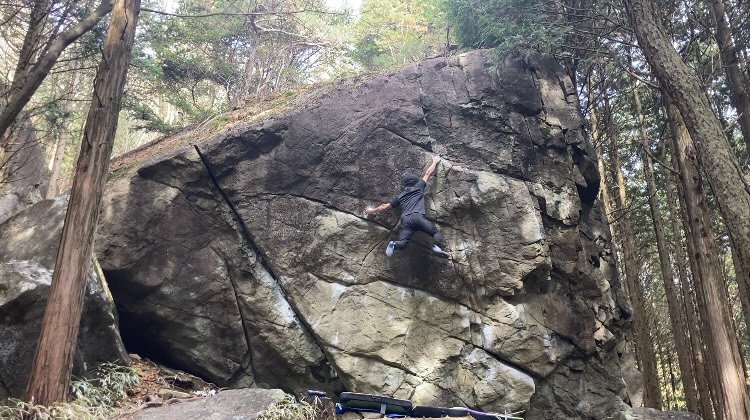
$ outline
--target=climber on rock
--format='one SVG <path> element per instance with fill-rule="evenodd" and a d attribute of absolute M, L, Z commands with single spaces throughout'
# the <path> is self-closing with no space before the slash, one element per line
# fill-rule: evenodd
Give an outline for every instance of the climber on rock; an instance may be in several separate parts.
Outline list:
<path fill-rule="evenodd" d="M 431 177 L 441 159 L 438 155 L 433 156 L 431 165 L 426 169 L 422 177 L 412 173 L 405 173 L 401 180 L 403 189 L 388 202 L 375 207 L 369 207 L 365 210 L 365 214 L 378 213 L 393 208 L 400 208 L 401 212 L 399 237 L 398 241 L 389 241 L 385 252 L 388 257 L 392 256 L 394 249 L 401 250 L 407 246 L 415 232 L 420 231 L 427 233 L 433 237 L 432 251 L 441 257 L 450 258 L 450 254 L 442 249 L 443 245 L 443 237 L 425 216 L 424 192 L 427 180 Z"/>

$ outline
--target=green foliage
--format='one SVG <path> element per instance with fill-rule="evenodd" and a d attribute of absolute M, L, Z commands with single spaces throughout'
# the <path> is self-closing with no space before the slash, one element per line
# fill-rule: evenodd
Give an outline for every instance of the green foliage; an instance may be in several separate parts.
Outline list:
<path fill-rule="evenodd" d="M 129 97 L 124 104 L 132 117 L 144 121 L 142 128 L 168 134 L 174 127 L 201 121 L 209 116 L 243 106 L 248 100 L 275 94 L 307 82 L 320 64 L 331 58 L 325 53 L 331 43 L 323 39 L 329 20 L 316 10 L 324 10 L 322 0 L 250 0 L 205 2 L 194 0 L 177 0 L 175 13 L 180 17 L 160 14 L 143 14 L 133 61 L 134 70 L 128 90 Z M 156 4 L 154 8 L 163 10 L 165 6 Z"/>
<path fill-rule="evenodd" d="M 308 420 L 316 418 L 316 408 L 304 401 L 298 401 L 292 396 L 287 394 L 283 399 L 279 400 L 267 409 L 258 413 L 257 420 Z"/>
<path fill-rule="evenodd" d="M 144 14 L 140 26 L 144 29 L 139 33 L 132 61 L 134 69 L 123 106 L 132 118 L 143 122 L 140 127 L 166 134 L 175 130 L 171 126 L 198 121 L 211 113 L 214 105 L 224 109 L 228 106 L 221 100 L 227 96 L 221 87 L 229 87 L 227 80 L 236 79 L 237 70 L 227 63 L 230 53 L 226 48 L 228 37 L 237 36 L 240 32 L 236 23 L 242 19 L 222 19 L 218 17 L 182 19 L 159 15 Z M 200 15 L 209 13 L 204 9 L 200 9 L 194 2 L 180 1 L 177 13 L 189 15 Z"/>
<path fill-rule="evenodd" d="M 117 403 L 125 397 L 127 390 L 138 384 L 139 378 L 133 368 L 109 363 L 104 363 L 95 369 L 95 377 L 91 379 L 81 379 L 71 382 L 71 402 L 59 404 L 49 407 L 42 406 L 13 399 L 9 400 L 9 405 L 0 407 L 0 419 L 16 419 L 32 417 L 36 420 L 71 420 L 104 419 L 115 412 Z"/>
<path fill-rule="evenodd" d="M 558 51 L 570 29 L 562 14 L 550 8 L 549 3 L 536 0 L 444 0 L 448 17 L 460 45 L 466 48 L 495 48 L 500 54 L 516 50 L 533 50 L 547 54 Z"/>
<path fill-rule="evenodd" d="M 442 53 L 445 47 L 446 26 L 440 0 L 364 0 L 361 6 L 361 13 L 353 28 L 353 47 L 352 56 L 368 70 L 377 70 L 390 68 L 419 60 Z"/>
<path fill-rule="evenodd" d="M 134 97 L 130 96 L 124 98 L 123 103 L 123 108 L 125 108 L 131 118 L 139 123 L 134 128 L 137 130 L 144 130 L 148 132 L 154 132 L 166 134 L 172 134 L 179 131 L 179 127 L 168 123 L 151 107 L 139 101 L 136 101 Z"/>
<path fill-rule="evenodd" d="M 223 114 L 218 116 L 211 121 L 211 125 L 213 129 L 218 129 L 223 126 L 230 120 L 229 115 L 225 114 Z"/>

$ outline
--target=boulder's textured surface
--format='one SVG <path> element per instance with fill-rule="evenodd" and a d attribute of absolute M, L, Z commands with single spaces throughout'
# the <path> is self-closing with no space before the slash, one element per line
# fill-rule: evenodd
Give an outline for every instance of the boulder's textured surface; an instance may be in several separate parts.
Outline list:
<path fill-rule="evenodd" d="M 637 407 L 619 412 L 605 420 L 701 420 L 700 416 L 693 413 L 682 411 L 661 411 L 651 408 Z"/>
<path fill-rule="evenodd" d="M 453 57 L 433 59 L 366 82 L 348 82 L 299 100 L 300 109 L 252 126 L 237 124 L 208 141 L 138 166 L 108 188 L 96 247 L 121 315 L 123 336 L 131 351 L 175 365 L 223 386 L 252 386 L 299 391 L 311 388 L 385 394 L 424 405 L 465 406 L 498 412 L 526 410 L 528 418 L 601 418 L 623 407 L 629 397 L 623 377 L 631 373 L 623 334 L 630 309 L 615 273 L 606 224 L 596 199 L 599 182 L 593 151 L 584 133 L 573 86 L 555 62 L 533 59 L 525 63 L 509 59 L 493 68 L 482 51 Z M 398 213 L 393 211 L 365 218 L 364 207 L 386 201 L 396 192 L 401 172 L 422 173 L 433 152 L 444 158 L 427 187 L 427 215 L 444 235 L 454 259 L 440 259 L 429 253 L 429 239 L 418 233 L 407 249 L 388 259 L 382 250 L 397 233 Z"/>
<path fill-rule="evenodd" d="M 147 409 L 132 417 L 133 420 L 183 420 L 192 419 L 215 420 L 256 420 L 258 413 L 269 408 L 276 402 L 284 398 L 285 394 L 282 390 L 250 389 L 237 389 L 220 392 L 212 396 L 191 401 L 182 402 L 169 406 Z"/>
<path fill-rule="evenodd" d="M 28 127 L 22 127 L 3 145 L 8 147 L 4 155 L 9 161 L 3 163 L 0 175 L 0 223 L 4 222 L 17 213 L 42 200 L 44 186 L 43 171 L 45 158 L 35 131 Z"/>
<path fill-rule="evenodd" d="M 10 397 L 22 397 L 27 383 L 40 331 L 65 214 L 66 197 L 59 197 L 53 200 L 41 201 L 0 226 L 0 401 Z M 127 363 L 128 357 L 119 335 L 117 316 L 113 300 L 98 265 L 95 261 L 88 277 L 81 323 L 74 363 L 74 376 L 83 376 L 90 369 L 103 362 Z"/>

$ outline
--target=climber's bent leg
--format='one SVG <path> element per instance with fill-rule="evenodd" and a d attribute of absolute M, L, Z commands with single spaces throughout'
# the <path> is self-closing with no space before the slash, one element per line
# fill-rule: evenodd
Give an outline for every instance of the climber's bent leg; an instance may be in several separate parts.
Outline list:
<path fill-rule="evenodd" d="M 433 240 L 433 245 L 431 249 L 434 253 L 444 258 L 450 258 L 450 254 L 443 250 L 443 242 L 444 238 L 442 234 L 439 232 L 437 230 L 430 221 L 423 217 L 418 218 L 421 219 L 414 223 L 418 229 L 432 236 Z"/>
<path fill-rule="evenodd" d="M 405 224 L 403 219 L 401 229 L 399 233 L 399 237 L 398 241 L 394 241 L 395 249 L 402 250 L 406 248 L 412 237 L 416 231 L 408 222 Z"/>
<path fill-rule="evenodd" d="M 390 241 L 386 249 L 386 255 L 390 257 L 393 253 L 394 249 L 397 250 L 401 250 L 405 249 L 411 239 L 413 235 L 417 230 L 413 225 L 413 218 L 407 215 L 401 219 L 401 226 L 398 241 Z"/>

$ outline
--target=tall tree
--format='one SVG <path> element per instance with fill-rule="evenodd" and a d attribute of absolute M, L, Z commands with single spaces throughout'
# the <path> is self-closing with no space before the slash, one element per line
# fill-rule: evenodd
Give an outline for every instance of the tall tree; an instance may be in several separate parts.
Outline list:
<path fill-rule="evenodd" d="M 730 98 L 738 113 L 737 117 L 748 152 L 750 152 L 750 96 L 748 96 L 748 79 L 744 74 L 740 64 L 738 52 L 734 41 L 732 37 L 731 29 L 729 25 L 723 0 L 711 0 L 711 9 L 716 25 L 716 40 L 718 45 L 723 66 L 726 74 L 730 89 Z"/>
<path fill-rule="evenodd" d="M 746 147 L 747 152 L 750 153 L 750 96 L 748 92 L 748 78 L 744 72 L 739 59 L 739 54 L 732 36 L 723 0 L 711 0 L 711 8 L 716 25 L 716 38 L 730 90 L 730 99 L 737 112 L 737 118 Z M 735 257 L 735 272 L 746 325 L 750 328 L 750 252 L 741 252 L 740 248 L 749 244 L 740 238 L 735 238 L 736 234 L 733 229 L 731 236 L 731 242 Z"/>
<path fill-rule="evenodd" d="M 707 357 L 710 361 L 711 392 L 716 403 L 714 408 L 721 420 L 737 420 L 750 418 L 750 406 L 745 384 L 745 380 L 736 337 L 729 312 L 728 304 L 725 298 L 724 283 L 707 208 L 706 198 L 703 189 L 697 153 L 687 132 L 683 130 L 681 114 L 671 102 L 672 97 L 665 93 L 670 123 L 674 135 L 676 160 L 680 171 L 680 183 L 684 186 L 681 190 L 685 204 L 692 251 L 690 255 L 694 262 L 696 277 L 696 292 L 699 297 L 699 310 L 703 324 L 702 332 L 707 351 Z"/>
<path fill-rule="evenodd" d="M 620 165 L 616 131 L 614 121 L 609 120 L 610 153 L 611 165 L 618 193 L 617 195 L 618 209 L 621 213 L 619 217 L 617 232 L 622 244 L 623 261 L 626 283 L 633 308 L 632 316 L 635 333 L 636 357 L 644 379 L 644 406 L 654 408 L 661 409 L 662 403 L 654 349 L 647 316 L 647 305 L 645 301 L 644 292 L 639 276 L 634 235 L 631 224 L 628 202 L 624 178 Z"/>
<path fill-rule="evenodd" d="M 676 187 L 673 177 L 667 177 L 665 189 L 671 222 L 675 259 L 682 292 L 681 311 L 686 322 L 686 329 L 681 332 L 688 336 L 689 342 L 690 361 L 693 369 L 698 405 L 697 413 L 705 420 L 711 420 L 713 416 L 708 380 L 704 357 L 701 322 L 696 314 L 694 293 L 688 278 L 688 259 L 682 245 L 681 230 L 683 217 L 683 213 L 680 209 L 679 200 L 673 191 Z M 683 135 L 684 127 L 675 123 L 672 136 Z M 693 280 L 699 274 L 698 269 L 692 270 Z M 684 189 L 681 183 L 678 189 Z M 681 333 L 677 330 L 674 334 Z"/>
<path fill-rule="evenodd" d="M 138 34 L 138 51 L 134 58 L 135 80 L 129 86 L 124 105 L 134 119 L 140 120 L 145 129 L 161 132 L 170 132 L 185 124 L 199 122 L 217 113 L 241 107 L 268 96 L 300 86 L 309 81 L 329 56 L 329 43 L 320 28 L 325 24 L 314 19 L 319 16 L 330 16 L 316 11 L 324 9 L 321 0 L 220 0 L 209 2 L 197 0 L 180 0 L 175 2 L 176 10 L 172 13 L 161 12 L 144 15 L 142 30 Z M 163 113 L 164 103 L 169 104 L 173 112 Z"/>
<path fill-rule="evenodd" d="M 118 0 L 112 14 L 96 78 L 92 100 L 84 131 L 82 144 L 55 266 L 49 296 L 26 394 L 27 399 L 43 405 L 67 400 L 73 358 L 79 327 L 87 274 L 92 260 L 94 236 L 115 132 L 140 9 L 140 0 Z"/>
<path fill-rule="evenodd" d="M 54 152 L 45 198 L 48 199 L 54 197 L 59 193 L 58 188 L 58 182 L 63 159 L 64 158 L 66 146 L 70 137 L 70 128 L 73 115 L 74 101 L 80 79 L 80 72 L 75 70 L 70 77 L 61 119 L 59 125 L 55 131 L 57 139 L 55 143 Z"/>
<path fill-rule="evenodd" d="M 0 139 L 5 139 L 7 131 L 55 64 L 64 50 L 81 36 L 93 28 L 105 16 L 112 10 L 112 0 L 102 0 L 96 8 L 82 19 L 67 27 L 57 28 L 61 32 L 53 31 L 54 37 L 39 39 L 42 23 L 49 12 L 50 3 L 45 0 L 35 0 L 32 13 L 30 15 L 27 31 L 11 85 L 3 87 L 1 94 L 3 100 L 0 104 Z"/>
<path fill-rule="evenodd" d="M 449 19 L 454 22 L 455 31 L 459 41 L 462 45 L 472 48 L 481 48 L 492 47 L 503 53 L 521 48 L 534 50 L 544 53 L 550 53 L 560 50 L 570 29 L 563 12 L 564 2 L 546 2 L 539 0 L 446 0 Z"/>
<path fill-rule="evenodd" d="M 678 108 L 698 152 L 698 157 L 714 193 L 736 249 L 742 267 L 750 267 L 750 189 L 718 119 L 713 112 L 708 99 L 695 74 L 681 59 L 659 21 L 653 2 L 649 0 L 626 0 L 625 3 L 631 23 L 644 54 L 660 83 Z"/>
<path fill-rule="evenodd" d="M 611 200 L 609 194 L 605 165 L 604 164 L 604 137 L 599 125 L 599 115 L 600 111 L 597 106 L 596 96 L 594 92 L 595 86 L 595 73 L 596 69 L 592 68 L 587 75 L 587 97 L 588 103 L 586 107 L 591 125 L 591 133 L 597 159 L 597 167 L 600 178 L 599 199 L 602 204 L 604 211 L 610 230 L 610 234 L 613 238 L 615 233 L 611 231 L 614 225 L 613 213 L 611 207 Z"/>
<path fill-rule="evenodd" d="M 398 66 L 444 53 L 447 41 L 446 25 L 443 20 L 443 15 L 438 5 L 441 0 L 363 0 L 359 17 L 354 25 L 354 46 L 353 55 L 368 71 Z"/>
<path fill-rule="evenodd" d="M 653 163 L 649 153 L 650 145 L 649 137 L 646 128 L 646 120 L 637 84 L 635 78 L 629 77 L 633 97 L 634 109 L 638 124 L 638 133 L 641 143 L 642 151 L 643 171 L 645 175 L 649 204 L 659 259 L 661 276 L 664 286 L 670 320 L 675 343 L 677 346 L 676 351 L 688 409 L 693 412 L 698 412 L 698 400 L 695 386 L 694 373 L 690 362 L 689 341 L 686 332 L 687 330 L 674 284 L 674 273 L 667 248 L 667 242 L 664 224 L 659 207 Z"/>

